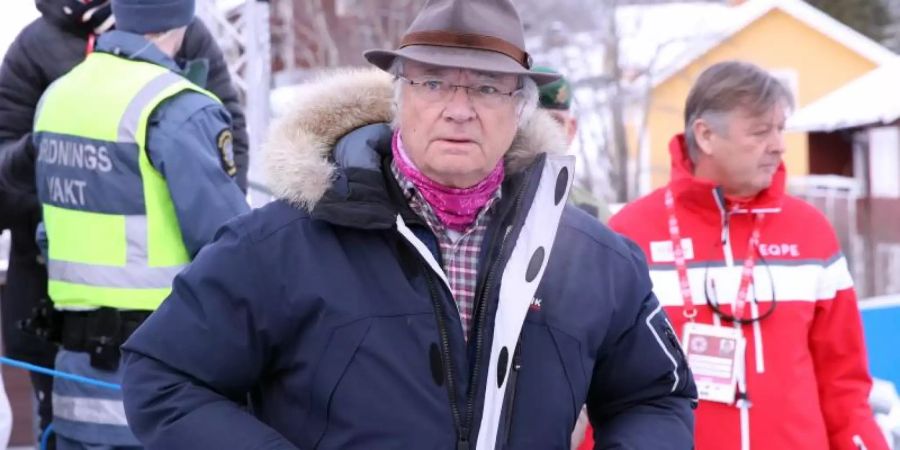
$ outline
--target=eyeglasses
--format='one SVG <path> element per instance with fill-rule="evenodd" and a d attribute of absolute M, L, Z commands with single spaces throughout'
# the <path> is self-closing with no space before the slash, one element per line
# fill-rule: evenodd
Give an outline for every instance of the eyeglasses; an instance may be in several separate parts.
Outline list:
<path fill-rule="evenodd" d="M 720 317 L 725 321 L 741 324 L 749 324 L 761 321 L 769 317 L 774 313 L 776 306 L 776 298 L 774 280 L 769 264 L 762 255 L 756 256 L 766 269 L 769 280 L 772 297 L 769 307 L 763 313 L 754 315 L 751 310 L 750 317 L 737 317 L 722 310 L 717 296 L 714 279 L 712 285 L 713 295 L 710 296 L 709 264 L 706 269 L 704 276 L 704 291 L 707 305 Z M 755 283 L 751 284 L 752 292 L 752 303 L 758 306 L 759 304 L 756 293 L 756 288 Z"/>
<path fill-rule="evenodd" d="M 443 80 L 435 79 L 412 80 L 401 76 L 395 78 L 410 85 L 423 100 L 436 103 L 448 101 L 457 89 L 464 89 L 473 104 L 489 108 L 497 108 L 509 104 L 515 96 L 520 93 L 522 89 L 506 92 L 489 84 L 482 84 L 473 86 L 459 85 L 452 84 Z"/>

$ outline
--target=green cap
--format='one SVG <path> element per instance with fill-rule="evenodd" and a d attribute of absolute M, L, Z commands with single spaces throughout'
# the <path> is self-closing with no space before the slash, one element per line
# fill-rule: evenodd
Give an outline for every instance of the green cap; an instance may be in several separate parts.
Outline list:
<path fill-rule="evenodd" d="M 559 80 L 539 86 L 539 103 L 542 108 L 561 110 L 568 110 L 571 105 L 572 93 L 571 86 L 565 77 L 561 77 Z M 558 74 L 559 72 L 548 67 L 538 66 L 531 69 L 538 72 Z"/>

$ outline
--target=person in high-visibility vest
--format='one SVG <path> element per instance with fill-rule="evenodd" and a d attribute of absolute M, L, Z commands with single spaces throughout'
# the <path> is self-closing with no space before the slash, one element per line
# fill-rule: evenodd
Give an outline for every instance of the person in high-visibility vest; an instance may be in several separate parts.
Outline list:
<path fill-rule="evenodd" d="M 229 114 L 218 99 L 186 78 L 173 58 L 183 41 L 185 30 L 194 17 L 194 0 L 112 0 L 118 28 L 101 36 L 94 52 L 68 74 L 54 82 L 41 99 L 35 121 L 34 142 L 38 152 L 36 176 L 47 240 L 48 293 L 56 310 L 61 311 L 60 341 L 63 347 L 56 359 L 56 369 L 115 383 L 121 382 L 119 346 L 168 295 L 174 278 L 225 221 L 250 209 L 231 175 L 234 171 Z M 57 379 L 53 395 L 54 423 L 58 449 L 135 449 L 140 445 L 128 428 L 119 392 Z"/>

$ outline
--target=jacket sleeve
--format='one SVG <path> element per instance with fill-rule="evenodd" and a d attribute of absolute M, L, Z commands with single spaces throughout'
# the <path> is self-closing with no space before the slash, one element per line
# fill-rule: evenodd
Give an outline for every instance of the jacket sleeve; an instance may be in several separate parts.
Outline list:
<path fill-rule="evenodd" d="M 40 215 L 40 204 L 37 197 L 34 182 L 34 161 L 29 152 L 31 134 L 29 133 L 18 140 L 0 144 L 0 230 L 8 228 L 17 223 L 27 223 L 36 215 Z"/>
<path fill-rule="evenodd" d="M 230 132 L 227 112 L 202 94 L 190 92 L 180 94 L 160 106 L 153 114 L 148 132 L 148 154 L 154 166 L 165 178 L 172 198 L 184 241 L 191 255 L 195 255 L 201 247 L 210 241 L 219 227 L 232 218 L 249 210 L 246 200 L 232 178 L 225 172 L 223 159 L 228 151 L 222 147 L 222 134 Z"/>
<path fill-rule="evenodd" d="M 189 60 L 198 59 L 206 59 L 209 64 L 208 78 L 205 87 L 216 95 L 223 103 L 231 116 L 231 124 L 234 140 L 234 161 L 237 168 L 235 179 L 242 190 L 246 192 L 248 180 L 249 160 L 249 141 L 244 113 L 222 52 L 209 30 L 202 20 L 195 20 L 188 28 L 182 50 L 184 58 Z"/>
<path fill-rule="evenodd" d="M 36 107 L 43 92 L 49 82 L 26 48 L 26 36 L 31 26 L 17 36 L 5 55 L 0 70 L 0 196 L 4 197 L 2 214 L 4 223 L 30 217 L 39 207 L 35 192 L 34 165 L 35 151 L 30 138 Z"/>
<path fill-rule="evenodd" d="M 623 262 L 615 279 L 619 281 L 612 294 L 617 300 L 614 316 L 595 366 L 587 401 L 588 410 L 593 428 L 596 449 L 632 449 L 689 450 L 693 448 L 693 432 L 694 420 L 692 408 L 696 406 L 696 387 L 674 332 L 660 304 L 652 292 L 647 266 L 639 249 L 629 241 L 630 261 Z"/>
<path fill-rule="evenodd" d="M 5 54 L 0 71 L 0 142 L 20 139 L 24 135 L 31 132 L 34 115 L 39 99 L 50 82 L 32 56 L 27 44 L 30 27 L 18 35 Z"/>
<path fill-rule="evenodd" d="M 821 408 L 828 432 L 831 450 L 887 450 L 887 445 L 874 419 L 873 412 L 868 403 L 872 382 L 868 369 L 865 345 L 856 295 L 845 257 L 838 252 L 836 257 L 832 259 L 820 281 L 813 324 L 809 334 L 809 345 L 814 364 Z M 834 249 L 838 245 L 835 238 Z"/>
<path fill-rule="evenodd" d="M 228 449 L 233 450 L 297 450 L 283 436 L 258 420 L 241 405 L 263 376 L 276 344 L 289 330 L 289 324 L 271 324 L 279 316 L 267 311 L 266 299 L 271 298 L 276 282 L 269 279 L 256 262 L 252 245 L 229 225 L 222 229 L 215 242 L 203 249 L 193 263 L 175 279 L 172 293 L 156 312 L 139 328 L 123 346 L 123 391 L 125 410 L 132 431 L 148 450 Z"/>

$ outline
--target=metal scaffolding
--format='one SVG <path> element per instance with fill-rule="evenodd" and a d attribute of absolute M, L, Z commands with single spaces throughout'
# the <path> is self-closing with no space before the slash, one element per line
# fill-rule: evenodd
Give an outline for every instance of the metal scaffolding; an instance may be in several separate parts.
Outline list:
<path fill-rule="evenodd" d="M 270 100 L 271 82 L 270 15 L 270 3 L 265 0 L 202 0 L 197 2 L 197 14 L 207 25 L 224 53 L 233 82 L 243 102 L 249 138 L 250 164 L 249 178 L 251 187 L 249 193 L 250 201 L 253 206 L 258 206 L 270 200 L 262 167 L 262 147 L 271 114 Z"/>

